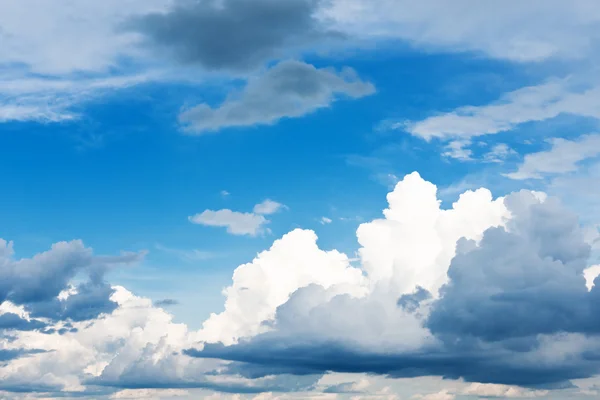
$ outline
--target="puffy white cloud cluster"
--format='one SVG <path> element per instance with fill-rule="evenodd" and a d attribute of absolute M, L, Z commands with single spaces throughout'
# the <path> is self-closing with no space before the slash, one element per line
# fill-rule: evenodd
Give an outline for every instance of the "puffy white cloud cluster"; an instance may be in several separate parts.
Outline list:
<path fill-rule="evenodd" d="M 575 217 L 565 212 L 559 204 L 539 193 L 523 192 L 495 200 L 487 189 L 466 192 L 448 209 L 442 209 L 434 186 L 415 173 L 405 176 L 388 196 L 388 207 L 381 218 L 363 224 L 357 229 L 359 266 L 338 250 L 320 250 L 314 231 L 298 229 L 286 234 L 252 261 L 235 269 L 231 286 L 225 289 L 225 311 L 210 316 L 198 332 L 190 331 L 185 324 L 174 323 L 171 314 L 121 287 L 112 288 L 109 299 L 116 307 L 91 318 L 76 320 L 63 313 L 54 318 L 31 316 L 40 307 L 30 307 L 33 294 L 62 303 L 75 296 L 81 288 L 68 286 L 76 270 L 135 260 L 140 256 L 96 257 L 78 242 L 57 245 L 49 252 L 24 261 L 12 261 L 12 245 L 3 241 L 1 275 L 14 278 L 0 309 L 0 352 L 8 361 L 0 367 L 0 389 L 7 391 L 88 391 L 92 388 L 114 398 L 159 397 L 162 389 L 205 389 L 242 393 L 310 391 L 326 371 L 375 373 L 401 377 L 438 375 L 496 384 L 463 388 L 464 392 L 446 391 L 445 395 L 485 393 L 489 396 L 538 395 L 509 385 L 549 384 L 592 376 L 600 370 L 600 366 L 586 355 L 600 349 L 597 324 L 589 320 L 597 293 L 587 289 L 584 274 L 589 249 Z M 394 392 L 368 392 L 366 382 L 339 383 L 322 390 L 328 393 L 356 392 L 357 398 L 394 398 Z M 580 302 L 581 310 L 572 309 L 563 319 L 551 320 L 569 305 L 549 299 L 553 292 Z M 44 276 L 51 266 L 56 285 L 36 286 L 36 275 Z M 490 324 L 485 315 L 502 317 Z M 517 320 L 515 326 L 506 319 L 512 314 Z M 186 395 L 176 390 L 167 396 Z M 281 398 L 264 394 L 257 398 Z M 27 325 L 36 320 L 44 326 Z"/>

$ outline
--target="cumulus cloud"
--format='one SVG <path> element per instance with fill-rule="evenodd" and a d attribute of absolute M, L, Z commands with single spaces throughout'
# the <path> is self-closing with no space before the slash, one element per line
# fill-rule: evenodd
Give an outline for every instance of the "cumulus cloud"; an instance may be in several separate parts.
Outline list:
<path fill-rule="evenodd" d="M 118 306 L 101 318 L 81 321 L 76 318 L 45 320 L 54 329 L 67 328 L 63 335 L 27 328 L 15 331 L 13 339 L 2 339 L 7 364 L 0 366 L 1 390 L 85 391 L 87 387 L 130 389 L 124 396 L 140 389 L 182 389 L 201 388 L 233 393 L 300 392 L 311 391 L 327 371 L 378 374 L 398 378 L 437 376 L 487 384 L 439 392 L 454 396 L 478 394 L 527 397 L 541 395 L 542 387 L 564 387 L 569 380 L 589 377 L 599 373 L 600 327 L 597 321 L 599 291 L 585 287 L 591 249 L 577 218 L 554 199 L 524 190 L 495 200 L 488 190 L 467 191 L 449 209 L 441 209 L 436 187 L 415 173 L 405 176 L 387 196 L 388 206 L 381 217 L 358 227 L 359 267 L 340 251 L 319 249 L 315 232 L 298 229 L 285 235 L 251 262 L 235 269 L 231 286 L 225 289 L 224 311 L 210 315 L 198 332 L 189 331 L 185 325 L 174 323 L 170 314 L 120 287 L 113 287 L 110 300 Z M 51 266 L 55 271 L 70 270 L 72 245 L 88 264 L 118 262 L 118 257 L 94 257 L 77 244 L 63 244 L 65 253 Z M 378 390 L 362 382 L 342 381 L 322 389 L 331 392 L 362 392 L 366 398 L 391 399 L 395 394 Z M 24 305 L 2 305 L 0 322 L 10 327 L 30 320 L 32 309 Z M 66 295 L 63 283 L 48 296 L 68 299 L 84 289 L 75 284 Z M 4 241 L 0 252 L 3 260 L 12 258 L 12 245 Z M 33 257 L 40 261 L 55 258 L 45 255 Z M 514 386 L 533 386 L 529 391 Z"/>
<path fill-rule="evenodd" d="M 547 175 L 568 173 L 577 171 L 579 163 L 588 159 L 600 156 L 600 134 L 590 134 L 581 136 L 575 140 L 569 140 L 561 138 L 547 139 L 552 146 L 549 150 L 525 155 L 524 161 L 519 167 L 517 171 L 506 174 L 507 177 L 518 180 L 529 179 L 540 179 Z"/>
<path fill-rule="evenodd" d="M 200 335 L 205 342 L 235 343 L 241 338 L 250 337 L 265 330 L 264 322 L 274 319 L 277 308 L 286 302 L 295 291 L 314 283 L 326 288 L 347 286 L 358 293 L 362 290 L 361 285 L 363 278 L 361 271 L 352 267 L 347 256 L 336 251 L 323 251 L 318 248 L 316 235 L 311 231 L 297 229 L 291 232 L 275 242 L 270 249 L 261 253 L 250 263 L 239 266 L 234 272 L 232 285 L 224 290 L 226 298 L 224 312 L 211 315 L 204 323 Z"/>
<path fill-rule="evenodd" d="M 113 266 L 138 262 L 144 257 L 145 253 L 125 253 L 120 256 L 94 256 L 92 250 L 85 247 L 81 241 L 61 242 L 52 245 L 50 250 L 36 255 L 32 258 L 14 259 L 13 243 L 0 239 L 0 303 L 7 302 L 17 306 L 23 306 L 25 311 L 33 317 L 41 317 L 53 320 L 66 320 L 79 321 L 93 319 L 103 313 L 110 313 L 116 305 L 110 300 L 112 289 L 103 280 L 104 272 Z M 89 275 L 89 281 L 79 284 L 66 298 L 59 295 L 71 288 L 71 280 L 83 273 Z M 28 328 L 35 322 L 29 321 Z"/>
<path fill-rule="evenodd" d="M 467 192 L 448 210 L 440 210 L 435 186 L 413 174 L 404 178 L 388 197 L 389 207 L 384 213 L 385 218 L 361 225 L 357 233 L 360 244 L 361 270 L 357 269 L 358 283 L 324 287 L 313 282 L 281 297 L 274 311 L 257 317 L 269 321 L 242 341 L 212 339 L 230 345 L 210 344 L 186 352 L 191 356 L 227 359 L 235 362 L 228 368 L 255 376 L 292 372 L 299 375 L 322 373 L 326 371 L 375 373 L 398 377 L 437 375 L 474 382 L 527 386 L 562 385 L 570 379 L 592 376 L 600 371 L 593 355 L 599 348 L 598 326 L 595 322 L 597 292 L 587 290 L 583 272 L 587 268 L 590 250 L 577 219 L 554 200 L 529 192 L 520 192 L 494 201 L 488 191 Z M 243 301 L 236 306 L 241 317 L 252 312 L 245 305 L 257 302 Z M 264 277 L 269 275 L 263 270 L 260 281 L 268 285 Z"/>
<path fill-rule="evenodd" d="M 206 210 L 201 213 L 188 217 L 189 221 L 195 224 L 214 227 L 222 227 L 226 228 L 227 232 L 233 235 L 243 235 L 256 236 L 270 231 L 265 226 L 271 221 L 264 216 L 271 215 L 287 207 L 286 206 L 272 200 L 268 199 L 260 203 L 255 205 L 252 212 L 240 212 L 224 209 L 216 211 L 210 210 Z"/>
<path fill-rule="evenodd" d="M 374 93 L 375 89 L 372 84 L 361 80 L 352 69 L 347 68 L 339 72 L 329 69 L 318 69 L 311 65 L 297 61 L 283 61 L 261 75 L 250 78 L 241 92 L 230 94 L 224 102 L 215 108 L 205 103 L 186 110 L 180 114 L 179 119 L 188 133 L 199 134 L 218 131 L 223 128 L 259 125 L 271 125 L 283 118 L 299 117 L 330 105 L 339 97 L 360 98 Z"/>

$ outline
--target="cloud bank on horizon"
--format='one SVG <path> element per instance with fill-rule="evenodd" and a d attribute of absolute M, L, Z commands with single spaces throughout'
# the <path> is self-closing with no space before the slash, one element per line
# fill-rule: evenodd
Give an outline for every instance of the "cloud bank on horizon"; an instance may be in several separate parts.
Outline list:
<path fill-rule="evenodd" d="M 368 0 L 142 0 L 73 1 L 9 0 L 0 3 L 0 134 L 6 137 L 5 211 L 0 217 L 0 399 L 92 398 L 97 399 L 342 399 L 363 400 L 509 398 L 588 399 L 600 395 L 600 195 L 600 93 L 595 64 L 600 44 L 600 5 L 593 0 L 512 2 Z M 129 123 L 153 137 L 121 135 L 118 150 L 100 148 L 76 162 L 57 147 L 44 149 L 46 128 L 58 137 L 105 129 L 122 132 Z M 361 175 L 348 172 L 352 164 L 368 170 L 371 178 L 390 187 L 382 214 L 383 195 Z M 450 81 L 435 90 L 421 83 L 449 72 Z M 32 176 L 45 174 L 66 184 L 52 188 L 53 180 L 34 185 Z M 225 275 L 227 283 L 219 298 L 209 294 Z M 32 157 L 31 170 L 18 169 L 24 154 Z M 31 146 L 17 147 L 17 136 L 26 137 Z M 334 144 L 325 138 L 343 131 Z M 175 287 L 193 286 L 186 295 Z M 40 253 L 39 243 L 54 245 Z"/>

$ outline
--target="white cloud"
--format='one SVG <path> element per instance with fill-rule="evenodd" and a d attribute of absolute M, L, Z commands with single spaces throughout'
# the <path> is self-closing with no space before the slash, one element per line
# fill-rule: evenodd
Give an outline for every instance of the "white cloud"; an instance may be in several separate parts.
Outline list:
<path fill-rule="evenodd" d="M 216 227 L 223 227 L 227 228 L 227 232 L 234 235 L 246 235 L 255 236 L 264 232 L 264 225 L 270 222 L 262 215 L 251 213 L 246 213 L 238 212 L 226 209 L 216 211 L 210 210 L 206 210 L 201 213 L 189 217 L 190 222 L 201 225 Z"/>
<path fill-rule="evenodd" d="M 208 251 L 196 249 L 187 250 L 168 247 L 160 244 L 156 244 L 155 248 L 160 251 L 173 255 L 177 257 L 183 261 L 190 262 L 194 262 L 207 260 L 213 258 L 217 256 L 215 253 Z"/>
<path fill-rule="evenodd" d="M 158 400 L 170 398 L 183 397 L 187 397 L 191 394 L 187 390 L 175 389 L 126 389 L 113 394 L 110 397 L 111 400 L 120 400 L 125 399 L 138 400 Z"/>
<path fill-rule="evenodd" d="M 287 207 L 285 205 L 269 199 L 267 199 L 260 203 L 254 206 L 253 211 L 255 214 L 266 215 L 270 215 L 276 213 L 282 209 Z"/>
<path fill-rule="evenodd" d="M 361 271 L 351 266 L 347 256 L 336 251 L 323 251 L 318 248 L 314 232 L 305 230 L 295 230 L 276 240 L 270 249 L 262 252 L 250 263 L 239 266 L 234 272 L 232 285 L 224 290 L 226 298 L 224 313 L 213 314 L 204 323 L 200 334 L 203 340 L 210 342 L 236 343 L 239 338 L 253 336 L 267 328 L 261 324 L 274 318 L 277 307 L 285 303 L 293 292 L 300 288 L 315 283 L 327 288 L 337 285 L 348 285 L 350 291 L 360 295 L 364 278 Z"/>
<path fill-rule="evenodd" d="M 270 199 L 267 199 L 262 202 L 255 205 L 252 212 L 240 212 L 224 209 L 216 211 L 210 210 L 206 210 L 201 213 L 188 217 L 189 221 L 195 224 L 214 227 L 222 227 L 226 228 L 228 233 L 235 235 L 245 235 L 256 236 L 270 231 L 264 226 L 271 222 L 264 216 L 273 214 L 281 210 L 286 208 L 286 206 Z"/>
<path fill-rule="evenodd" d="M 434 393 L 422 395 L 417 395 L 413 396 L 414 399 L 427 400 L 454 400 L 456 396 L 455 394 L 450 393 L 446 390 L 442 390 L 442 391 Z"/>
<path fill-rule="evenodd" d="M 115 76 L 111 77 L 79 79 L 71 78 L 35 78 L 0 76 L 0 123 L 12 121 L 61 122 L 76 119 L 80 117 L 73 109 L 73 107 L 84 102 L 88 102 L 113 91 L 156 80 L 162 79 L 158 73 L 142 73 L 135 75 Z"/>
<path fill-rule="evenodd" d="M 453 140 L 446 145 L 444 153 L 442 153 L 443 156 L 464 161 L 472 161 L 472 151 L 468 148 L 471 144 L 471 140 Z"/>
<path fill-rule="evenodd" d="M 421 121 L 396 125 L 404 128 L 412 134 L 427 140 L 434 138 L 468 138 L 510 130 L 520 124 L 533 121 L 541 121 L 553 118 L 563 114 L 570 114 L 587 117 L 600 118 L 600 88 L 592 87 L 582 91 L 570 87 L 568 81 L 559 81 L 523 88 L 506 94 L 498 101 L 490 105 L 474 106 L 465 106 L 449 113 L 433 116 Z"/>
<path fill-rule="evenodd" d="M 274 321 L 279 333 L 292 332 L 304 342 L 318 338 L 328 341 L 344 342 L 377 351 L 420 348 L 423 343 L 435 343 L 417 315 L 409 315 L 397 302 L 402 295 L 412 294 L 418 285 L 437 295 L 441 285 L 447 281 L 448 268 L 456 253 L 457 242 L 463 237 L 479 241 L 487 228 L 504 225 L 510 216 L 502 198 L 496 199 L 485 189 L 464 193 L 450 209 L 441 209 L 435 186 L 414 173 L 404 177 L 387 197 L 389 205 L 381 218 L 361 225 L 357 231 L 361 268 L 353 266 L 346 255 L 337 251 L 324 251 L 318 247 L 316 233 L 306 230 L 295 230 L 275 241 L 271 248 L 259 254 L 252 262 L 239 266 L 234 272 L 231 286 L 224 290 L 226 299 L 223 313 L 210 315 L 199 332 L 190 332 L 184 324 L 174 323 L 171 315 L 162 309 L 154 307 L 151 300 L 137 297 L 118 286 L 112 298 L 119 305 L 110 315 L 84 323 L 73 323 L 78 331 L 50 335 L 35 331 L 18 332 L 14 341 L 0 340 L 0 344 L 12 348 L 43 349 L 52 351 L 14 360 L 0 367 L 0 381 L 23 385 L 40 382 L 75 391 L 83 391 L 86 384 L 99 384 L 126 388 L 167 387 L 171 386 L 224 388 L 239 387 L 262 387 L 277 378 L 272 376 L 255 379 L 226 374 L 226 363 L 217 360 L 192 358 L 181 355 L 182 349 L 218 342 L 231 344 L 272 329 Z M 349 385 L 353 390 L 366 391 L 373 386 L 372 393 L 362 393 L 360 399 L 396 399 L 394 392 L 380 390 L 368 382 L 359 380 Z M 501 393 L 509 397 L 518 393 L 525 397 L 539 393 L 503 386 L 471 386 L 469 392 Z M 130 390 L 118 392 L 114 398 L 137 396 L 162 397 L 159 391 Z M 0 253 L 4 257 L 12 256 L 12 243 L 2 242 Z M 458 390 L 436 392 L 439 397 L 464 393 Z M 555 352 L 549 339 L 539 351 Z M 322 398 L 316 392 L 295 398 Z M 4 304 L 3 312 L 22 312 Z M 276 389 L 284 384 L 274 380 Z M 293 399 L 291 395 L 271 395 Z"/>
<path fill-rule="evenodd" d="M 163 9 L 172 0 L 109 0 L 87 4 L 74 0 L 62 0 L 50 3 L 43 0 L 7 0 L 0 3 L 0 36 L 4 45 L 0 54 L 0 65 L 25 64 L 32 72 L 40 74 L 61 75 L 82 72 L 105 72 L 118 64 L 119 58 L 139 55 L 137 48 L 140 43 L 140 36 L 118 28 L 126 19 L 132 16 Z"/>
<path fill-rule="evenodd" d="M 506 144 L 500 143 L 493 146 L 493 147 L 489 152 L 485 153 L 483 157 L 483 161 L 493 163 L 502 163 L 508 158 L 517 154 L 516 151 L 511 148 Z"/>
<path fill-rule="evenodd" d="M 588 268 L 584 271 L 584 275 L 586 282 L 586 286 L 589 292 L 595 285 L 594 286 L 594 281 L 599 275 L 600 277 L 600 265 L 593 265 Z"/>
<path fill-rule="evenodd" d="M 334 0 L 323 16 L 334 19 L 334 28 L 365 38 L 380 39 L 400 39 L 420 48 L 455 52 L 472 51 L 482 53 L 490 57 L 520 62 L 542 61 L 550 58 L 573 59 L 588 58 L 599 43 L 598 26 L 600 22 L 600 8 L 595 0 L 585 0 L 572 3 L 556 0 L 537 0 L 507 4 L 502 2 L 475 2 L 468 0 L 452 1 L 436 0 L 416 3 L 409 0 Z"/>
<path fill-rule="evenodd" d="M 322 225 L 331 224 L 333 222 L 330 218 L 326 217 L 322 217 L 320 220 L 320 222 Z"/>
<path fill-rule="evenodd" d="M 561 138 L 555 138 L 547 140 L 553 146 L 548 150 L 526 155 L 523 163 L 516 172 L 506 174 L 507 177 L 520 180 L 525 179 L 541 179 L 546 175 L 567 173 L 577 171 L 579 163 L 587 159 L 600 156 L 600 134 L 592 134 L 588 135 L 584 135 L 575 140 L 569 140 Z"/>
<path fill-rule="evenodd" d="M 461 394 L 471 396 L 478 396 L 487 398 L 491 397 L 504 398 L 521 398 L 544 397 L 548 395 L 549 391 L 545 390 L 533 390 L 512 386 L 493 384 L 472 383 L 468 387 L 461 391 Z"/>

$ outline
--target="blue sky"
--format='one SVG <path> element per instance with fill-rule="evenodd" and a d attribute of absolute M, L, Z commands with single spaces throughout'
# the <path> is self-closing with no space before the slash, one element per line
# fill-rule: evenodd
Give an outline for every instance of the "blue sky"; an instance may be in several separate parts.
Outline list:
<path fill-rule="evenodd" d="M 0 338 L 0 398 L 53 398 L 71 394 L 88 398 L 358 399 L 585 398 L 600 392 L 600 365 L 582 350 L 598 351 L 596 291 L 590 287 L 599 269 L 600 134 L 600 92 L 594 67 L 600 10 L 594 1 L 511 3 L 444 2 L 275 0 L 182 0 L 61 2 L 57 8 L 33 0 L 7 1 L 0 10 L 0 115 L 2 195 L 0 222 Z M 489 358 L 471 358 L 480 351 L 490 352 Z"/>

